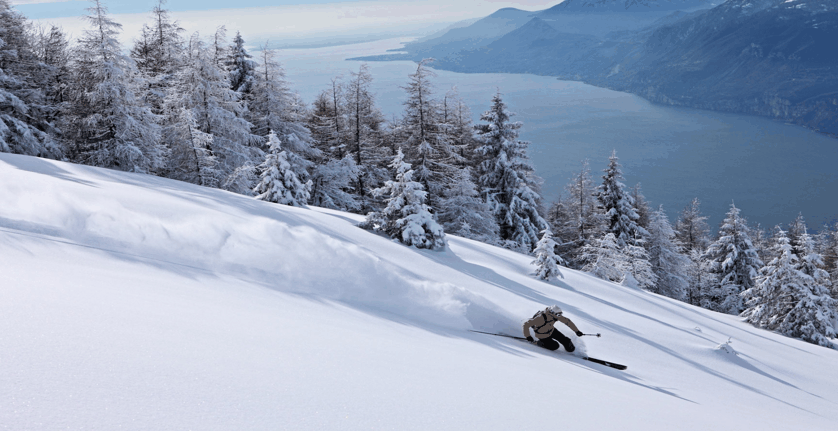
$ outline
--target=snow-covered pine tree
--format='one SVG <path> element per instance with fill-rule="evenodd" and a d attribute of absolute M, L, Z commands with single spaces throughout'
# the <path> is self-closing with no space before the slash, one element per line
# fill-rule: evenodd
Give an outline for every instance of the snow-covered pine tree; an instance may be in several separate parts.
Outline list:
<path fill-rule="evenodd" d="M 428 194 L 428 205 L 435 210 L 438 209 L 436 199 L 441 197 L 455 170 L 455 158 L 446 127 L 440 116 L 437 102 L 433 96 L 433 85 L 431 81 L 436 75 L 428 66 L 434 59 L 426 59 L 419 62 L 415 73 L 410 74 L 407 86 L 403 87 L 408 97 L 404 104 L 405 109 L 402 132 L 404 140 L 402 146 L 405 150 L 405 160 L 413 166 L 416 180 L 423 184 Z"/>
<path fill-rule="evenodd" d="M 630 194 L 634 202 L 634 207 L 638 215 L 637 225 L 647 230 L 651 219 L 652 210 L 648 202 L 642 192 L 641 185 L 642 184 L 638 183 L 630 190 Z"/>
<path fill-rule="evenodd" d="M 751 239 L 758 256 L 762 262 L 770 262 L 775 256 L 772 255 L 774 249 L 773 244 L 772 237 L 769 236 L 759 223 L 755 227 L 751 229 Z"/>
<path fill-rule="evenodd" d="M 802 257 L 803 245 L 803 238 L 808 232 L 808 228 L 802 213 L 799 213 L 795 220 L 789 223 L 788 228 L 787 235 L 793 251 L 798 257 Z"/>
<path fill-rule="evenodd" d="M 211 43 L 208 48 L 211 52 L 210 55 L 212 63 L 221 71 L 225 73 L 227 72 L 226 67 L 226 60 L 228 56 L 227 33 L 226 26 L 222 25 L 217 28 L 213 35 Z"/>
<path fill-rule="evenodd" d="M 568 257 L 570 266 L 576 260 L 573 252 L 582 248 L 582 242 L 576 239 L 578 232 L 574 225 L 574 215 L 569 202 L 570 198 L 564 195 L 560 195 L 548 208 L 545 215 L 545 219 L 556 237 L 560 238 L 564 243 L 558 246 L 561 254 Z"/>
<path fill-rule="evenodd" d="M 59 147 L 60 133 L 54 126 L 58 124 L 64 105 L 71 75 L 69 41 L 61 29 L 53 25 L 49 27 L 39 26 L 33 26 L 30 30 L 30 37 L 35 59 L 31 64 L 33 71 L 27 74 L 29 84 L 40 90 L 34 93 L 44 97 L 42 106 L 39 110 L 43 115 L 43 119 L 48 126 L 44 129 L 53 137 Z M 30 89 L 29 94 L 34 94 Z"/>
<path fill-rule="evenodd" d="M 62 157 L 63 152 L 51 134 L 54 130 L 52 123 L 55 111 L 45 98 L 43 89 L 37 87 L 46 77 L 42 75 L 47 72 L 35 54 L 26 33 L 26 19 L 12 8 L 7 0 L 0 0 L 0 152 L 6 152 L 58 159 Z"/>
<path fill-rule="evenodd" d="M 231 191 L 247 194 L 252 184 L 241 187 L 241 181 L 227 181 L 232 174 L 237 179 L 241 178 L 240 167 L 263 162 L 264 153 L 259 147 L 263 139 L 251 134 L 251 123 L 242 117 L 244 108 L 238 94 L 231 89 L 226 74 L 216 66 L 212 57 L 213 51 L 207 48 L 196 33 L 190 38 L 183 67 L 178 71 L 165 104 L 167 112 L 171 113 L 167 121 L 166 135 L 172 155 L 172 169 L 168 175 L 174 178 L 194 182 L 198 180 L 197 172 L 191 168 L 196 166 L 192 142 L 182 131 L 190 129 L 183 122 L 182 108 L 191 111 L 198 131 L 213 136 L 208 154 L 216 160 L 216 168 L 220 176 L 217 186 L 236 186 Z"/>
<path fill-rule="evenodd" d="M 545 229 L 542 233 L 542 237 L 537 244 L 534 251 L 535 259 L 531 264 L 536 265 L 536 270 L 534 275 L 539 279 L 548 281 L 556 277 L 564 278 L 559 268 L 559 264 L 564 264 L 564 260 L 555 254 L 555 248 L 557 244 L 553 239 L 552 233 L 549 229 Z"/>
<path fill-rule="evenodd" d="M 386 207 L 380 211 L 369 213 L 366 220 L 362 223 L 361 227 L 381 232 L 392 238 L 396 239 L 409 246 L 414 246 L 418 248 L 437 249 L 445 247 L 445 237 L 443 229 L 436 221 L 425 201 L 427 194 L 423 189 L 422 184 L 412 179 L 413 173 L 410 165 L 404 161 L 404 155 L 400 148 L 391 165 L 396 174 L 395 180 L 387 181 L 384 186 L 373 191 L 376 196 L 386 196 Z"/>
<path fill-rule="evenodd" d="M 364 212 L 374 207 L 369 190 L 376 188 L 388 179 L 387 162 L 387 156 L 382 147 L 382 137 L 383 117 L 375 104 L 375 98 L 371 88 L 373 79 L 368 66 L 365 62 L 360 67 L 358 72 L 351 72 L 350 77 L 344 88 L 345 106 L 343 110 L 346 114 L 347 152 L 354 156 L 356 165 L 361 171 L 355 188 Z"/>
<path fill-rule="evenodd" d="M 311 180 L 313 184 L 311 202 L 313 206 L 356 212 L 360 210 L 360 205 L 355 194 L 352 185 L 356 183 L 359 171 L 352 156 L 348 155 L 341 159 L 331 159 L 319 165 L 314 169 Z"/>
<path fill-rule="evenodd" d="M 316 97 L 307 124 L 315 144 L 329 159 L 343 159 L 347 150 L 344 138 L 345 130 L 343 126 L 345 119 L 343 114 L 344 100 L 341 85 L 337 78 L 332 78 L 332 88 L 323 91 Z"/>
<path fill-rule="evenodd" d="M 149 104 L 153 112 L 159 115 L 164 115 L 164 103 L 175 75 L 182 65 L 184 57 L 184 42 L 182 34 L 185 30 L 178 23 L 170 18 L 169 10 L 165 9 L 166 0 L 158 0 L 156 6 L 151 10 L 152 22 L 144 25 L 139 38 L 135 42 L 130 54 L 147 83 L 143 97 Z"/>
<path fill-rule="evenodd" d="M 254 125 L 254 133 L 260 136 L 266 136 L 271 130 L 282 140 L 289 162 L 304 182 L 310 178 L 315 161 L 323 159 L 323 153 L 315 147 L 310 131 L 305 124 L 306 113 L 302 113 L 297 105 L 298 101 L 289 89 L 282 66 L 275 60 L 276 52 L 264 45 L 260 53 L 260 61 L 256 66 L 256 71 L 248 104 L 249 112 L 248 116 Z"/>
<path fill-rule="evenodd" d="M 474 139 L 474 129 L 471 118 L 471 113 L 467 105 L 460 96 L 457 87 L 454 87 L 447 92 L 442 101 L 441 110 L 442 122 L 445 126 L 455 158 L 456 166 L 461 169 L 466 167 L 473 168 L 477 167 L 478 161 L 476 149 L 479 143 Z"/>
<path fill-rule="evenodd" d="M 572 266 L 578 266 L 581 248 L 595 238 L 600 238 L 603 234 L 604 218 L 597 207 L 596 188 L 592 180 L 588 160 L 582 160 L 582 167 L 571 179 L 565 187 L 566 196 L 562 196 L 548 211 L 547 218 L 557 236 L 565 241 L 564 246 L 560 248 Z"/>
<path fill-rule="evenodd" d="M 540 179 L 536 175 L 527 154 L 527 148 L 529 143 L 518 139 L 518 131 L 522 126 L 520 122 L 511 122 L 510 119 L 514 114 L 507 111 L 499 91 L 492 99 L 492 107 L 481 116 L 482 123 L 474 126 L 480 146 L 477 150 L 481 160 L 478 170 L 478 188 L 483 198 L 491 207 L 500 228 L 500 238 L 505 247 L 528 253 L 534 248 L 539 238 L 538 233 L 549 227 L 540 214 L 541 198 L 538 191 Z"/>
<path fill-rule="evenodd" d="M 617 243 L 615 235 L 611 232 L 604 234 L 601 238 L 593 240 L 581 248 L 581 261 L 584 263 L 581 270 L 591 274 L 601 279 L 618 283 L 622 283 L 626 277 L 625 269 L 627 262 L 627 258 Z"/>
<path fill-rule="evenodd" d="M 709 237 L 709 227 L 706 222 L 707 217 L 702 215 L 700 209 L 700 202 L 698 198 L 694 198 L 684 209 L 681 213 L 675 227 L 675 234 L 678 241 L 687 252 L 698 250 L 702 252 L 706 249 L 710 242 Z"/>
<path fill-rule="evenodd" d="M 826 288 L 801 269 L 807 265 L 816 264 L 817 258 L 811 254 L 808 262 L 803 264 L 794 252 L 785 231 L 779 230 L 775 238 L 775 258 L 760 271 L 761 276 L 756 286 L 743 292 L 743 296 L 747 298 L 748 307 L 742 314 L 747 321 L 758 327 L 776 331 L 782 334 L 826 347 L 835 347 L 830 339 L 836 337 L 835 319 L 837 302 L 829 294 Z"/>
<path fill-rule="evenodd" d="M 603 218 L 597 210 L 598 203 L 596 197 L 597 191 L 591 176 L 589 162 L 587 159 L 582 161 L 582 166 L 579 172 L 575 174 L 570 182 L 565 188 L 568 194 L 568 198 L 567 202 L 569 210 L 573 217 L 571 221 L 576 232 L 573 239 L 583 242 L 587 242 L 590 238 L 601 235 L 602 230 Z"/>
<path fill-rule="evenodd" d="M 688 258 L 681 252 L 673 229 L 662 206 L 650 215 L 648 245 L 649 261 L 654 272 L 657 276 L 657 284 L 650 290 L 659 294 L 682 301 L 686 299 L 689 286 L 687 270 L 690 263 Z"/>
<path fill-rule="evenodd" d="M 459 171 L 457 180 L 446 191 L 440 205 L 442 209 L 438 214 L 438 218 L 445 231 L 449 233 L 491 244 L 498 243 L 498 226 L 488 204 L 481 199 L 471 178 L 472 176 L 468 167 Z"/>
<path fill-rule="evenodd" d="M 245 42 L 239 31 L 237 32 L 232 44 L 228 50 L 225 62 L 230 81 L 231 89 L 241 94 L 244 100 L 252 93 L 255 78 L 256 63 L 252 60 L 252 55 L 248 53 L 245 47 Z"/>
<path fill-rule="evenodd" d="M 605 213 L 607 232 L 613 233 L 620 247 L 637 244 L 636 240 L 649 234 L 638 223 L 640 217 L 637 212 L 633 197 L 624 190 L 625 186 L 622 182 L 622 172 L 616 155 L 616 151 L 612 151 L 608 166 L 604 171 L 603 182 L 598 189 L 597 197 Z"/>
<path fill-rule="evenodd" d="M 170 136 L 184 144 L 177 150 L 184 151 L 191 151 L 191 157 L 173 157 L 171 161 L 177 161 L 195 164 L 191 166 L 169 166 L 184 172 L 192 172 L 196 177 L 194 182 L 199 185 L 215 188 L 219 186 L 224 179 L 223 173 L 218 170 L 217 161 L 213 151 L 213 136 L 200 130 L 192 110 L 182 107 L 179 119 L 169 131 Z"/>
<path fill-rule="evenodd" d="M 826 270 L 829 272 L 833 288 L 832 291 L 834 298 L 838 299 L 838 224 L 837 222 L 831 230 L 825 225 L 821 235 L 823 235 L 822 246 L 825 265 Z"/>
<path fill-rule="evenodd" d="M 638 238 L 635 240 L 636 245 L 630 244 L 626 245 L 622 250 L 626 260 L 622 268 L 625 278 L 622 284 L 647 290 L 653 290 L 657 284 L 658 278 L 654 271 L 649 259 L 649 255 L 645 247 L 645 240 Z"/>
<path fill-rule="evenodd" d="M 287 153 L 281 147 L 281 142 L 276 134 L 270 132 L 268 137 L 269 149 L 264 162 L 259 166 L 261 179 L 254 190 L 257 199 L 290 206 L 305 207 L 309 199 L 312 186 L 311 181 L 303 183 L 293 169 L 287 159 Z"/>
<path fill-rule="evenodd" d="M 709 227 L 706 222 L 707 217 L 702 215 L 700 209 L 700 202 L 698 198 L 694 198 L 682 211 L 676 223 L 675 230 L 676 239 L 683 249 L 684 253 L 689 259 L 685 273 L 687 277 L 688 285 L 685 301 L 693 305 L 700 305 L 707 287 L 707 283 L 711 277 L 706 277 L 702 257 L 710 242 L 709 235 Z"/>
<path fill-rule="evenodd" d="M 731 203 L 731 208 L 721 225 L 717 240 L 711 244 L 703 256 L 707 263 L 708 273 L 715 278 L 708 282 L 710 289 L 705 295 L 705 301 L 702 306 L 709 309 L 725 313 L 739 315 L 744 309 L 741 293 L 753 287 L 755 278 L 763 264 L 758 256 L 750 238 L 749 230 L 744 219 L 739 216 L 740 210 Z"/>
<path fill-rule="evenodd" d="M 133 60 L 123 54 L 117 37 L 122 26 L 109 18 L 107 9 L 100 0 L 92 0 L 86 19 L 90 25 L 78 42 L 73 61 L 73 78 L 69 104 L 65 112 L 65 136 L 71 143 L 70 157 L 81 163 L 126 171 L 143 172 L 157 172 L 165 166 L 165 150 L 160 142 L 159 118 L 136 95 L 136 91 L 145 86 L 135 67 Z"/>
<path fill-rule="evenodd" d="M 793 251 L 799 258 L 799 262 L 798 269 L 804 274 L 810 277 L 815 285 L 819 286 L 827 291 L 831 291 L 832 285 L 829 274 L 825 269 L 825 262 L 823 257 L 816 249 L 815 239 L 808 232 L 804 231 L 800 238 L 798 247 L 793 246 Z"/>

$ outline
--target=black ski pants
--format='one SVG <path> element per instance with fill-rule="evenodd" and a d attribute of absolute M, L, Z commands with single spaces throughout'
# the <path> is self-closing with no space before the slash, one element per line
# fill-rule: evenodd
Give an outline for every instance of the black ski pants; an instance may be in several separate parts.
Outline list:
<path fill-rule="evenodd" d="M 560 344 L 564 347 L 567 352 L 573 352 L 575 349 L 575 347 L 570 339 L 554 328 L 553 331 L 548 338 L 543 339 L 539 339 L 536 344 L 541 347 L 554 351 L 558 349 Z"/>

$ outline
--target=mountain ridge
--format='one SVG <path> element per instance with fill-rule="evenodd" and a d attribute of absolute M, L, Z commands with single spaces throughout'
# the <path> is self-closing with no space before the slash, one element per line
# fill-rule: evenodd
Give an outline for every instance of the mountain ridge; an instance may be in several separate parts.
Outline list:
<path fill-rule="evenodd" d="M 582 1 L 573 0 L 530 15 L 520 15 L 487 38 L 475 33 L 466 46 L 453 41 L 440 49 L 434 40 L 425 41 L 418 50 L 406 44 L 405 53 L 397 57 L 384 56 L 363 58 L 373 60 L 437 58 L 434 67 L 460 72 L 499 72 L 549 75 L 636 94 L 657 103 L 763 116 L 793 123 L 838 137 L 838 61 L 830 52 L 832 41 L 837 40 L 838 2 L 790 0 L 728 0 L 719 4 L 701 1 L 665 2 L 673 8 L 654 12 L 650 8 L 664 2 Z M 533 22 L 538 17 L 542 30 L 522 29 Z M 549 35 L 544 22 L 564 36 Z"/>

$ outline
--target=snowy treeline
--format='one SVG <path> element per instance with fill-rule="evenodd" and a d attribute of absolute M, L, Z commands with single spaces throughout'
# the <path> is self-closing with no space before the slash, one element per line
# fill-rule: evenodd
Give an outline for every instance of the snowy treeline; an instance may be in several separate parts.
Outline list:
<path fill-rule="evenodd" d="M 0 150 L 170 178 L 248 195 L 273 202 L 297 206 L 313 205 L 377 216 L 403 214 L 394 224 L 408 226 L 407 217 L 428 218 L 420 225 L 440 232 L 425 232 L 435 239 L 421 242 L 395 235 L 408 243 L 440 247 L 443 231 L 531 253 L 547 225 L 541 214 L 540 181 L 526 155 L 528 143 L 517 139 L 521 124 L 513 121 L 498 92 L 478 125 L 472 124 L 471 114 L 454 89 L 443 94 L 436 90 L 429 59 L 418 64 L 403 88 L 407 97 L 401 117 L 385 122 L 371 90 L 373 78 L 365 64 L 345 77 L 336 77 L 309 107 L 290 89 L 273 51 L 264 46 L 255 56 L 248 51 L 241 33 L 229 40 L 223 26 L 211 35 L 187 34 L 165 9 L 165 0 L 159 0 L 146 25 L 127 50 L 117 42 L 122 26 L 111 19 L 102 0 L 92 0 L 87 14 L 88 29 L 73 43 L 57 28 L 33 28 L 4 0 L 0 0 L 3 20 L 0 49 L 0 88 L 6 108 L 1 111 Z M 403 196 L 390 195 L 397 188 Z"/>
<path fill-rule="evenodd" d="M 626 189 L 616 154 L 612 154 L 599 186 L 595 185 L 588 162 L 584 161 L 580 170 L 571 180 L 561 198 L 551 205 L 547 213 L 559 254 L 565 258 L 567 265 L 590 273 L 600 278 L 641 288 L 695 305 L 724 313 L 741 315 L 753 324 L 824 346 L 834 346 L 828 338 L 835 338 L 838 327 L 838 224 L 824 227 L 816 234 L 811 234 L 802 215 L 788 225 L 788 233 L 777 225 L 769 235 L 759 227 L 750 226 L 733 202 L 715 237 L 711 237 L 710 229 L 701 213 L 699 199 L 694 199 L 683 209 L 673 227 L 662 207 L 652 212 L 638 185 L 631 189 Z M 540 275 L 549 266 L 537 261 Z"/>
<path fill-rule="evenodd" d="M 295 206 L 313 205 L 368 215 L 362 226 L 419 248 L 442 248 L 445 232 L 535 255 L 536 275 L 546 280 L 560 275 L 559 264 L 721 312 L 744 315 L 755 324 L 826 346 L 835 334 L 835 299 L 838 295 L 838 224 L 810 235 L 801 216 L 782 231 L 778 226 L 770 234 L 747 224 L 734 204 L 712 239 L 697 198 L 688 204 L 673 226 L 662 208 L 653 211 L 638 186 L 626 188 L 616 153 L 611 156 L 600 180 L 594 180 L 587 160 L 571 180 L 561 198 L 544 210 L 537 177 L 527 154 L 528 143 L 518 139 L 522 124 L 514 121 L 498 90 L 477 125 L 455 89 L 443 93 L 435 87 L 431 60 L 421 61 L 402 87 L 407 97 L 401 116 L 388 121 L 376 106 L 372 75 L 365 64 L 345 77 L 335 77 L 309 106 L 290 88 L 273 51 L 264 46 L 255 56 L 248 51 L 243 36 L 237 33 L 230 42 L 223 26 L 211 35 L 187 34 L 159 2 L 130 49 L 119 45 L 120 24 L 110 19 L 102 0 L 90 0 L 87 31 L 72 43 L 59 27 L 34 28 L 4 0 L 0 4 L 0 151 L 57 159 L 107 168 L 157 175 Z"/>

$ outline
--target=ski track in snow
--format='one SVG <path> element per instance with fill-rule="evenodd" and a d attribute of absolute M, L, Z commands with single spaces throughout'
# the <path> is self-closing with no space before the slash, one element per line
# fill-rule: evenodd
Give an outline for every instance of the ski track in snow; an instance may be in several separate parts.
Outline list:
<path fill-rule="evenodd" d="M 562 268 L 564 278 L 547 284 L 533 278 L 530 257 L 451 236 L 445 251 L 419 251 L 354 227 L 361 217 L 329 210 L 292 208 L 174 181 L 0 153 L 0 428 L 11 429 L 460 429 L 523 429 L 533 426 L 631 430 L 712 429 L 832 429 L 838 418 L 838 352 L 759 330 L 732 316 L 722 315 Z M 628 365 L 627 371 L 613 370 L 562 352 L 551 352 L 520 341 L 467 332 L 471 329 L 521 336 L 521 322 L 554 302 L 586 333 L 603 333 L 603 338 L 573 339 L 583 354 Z"/>

